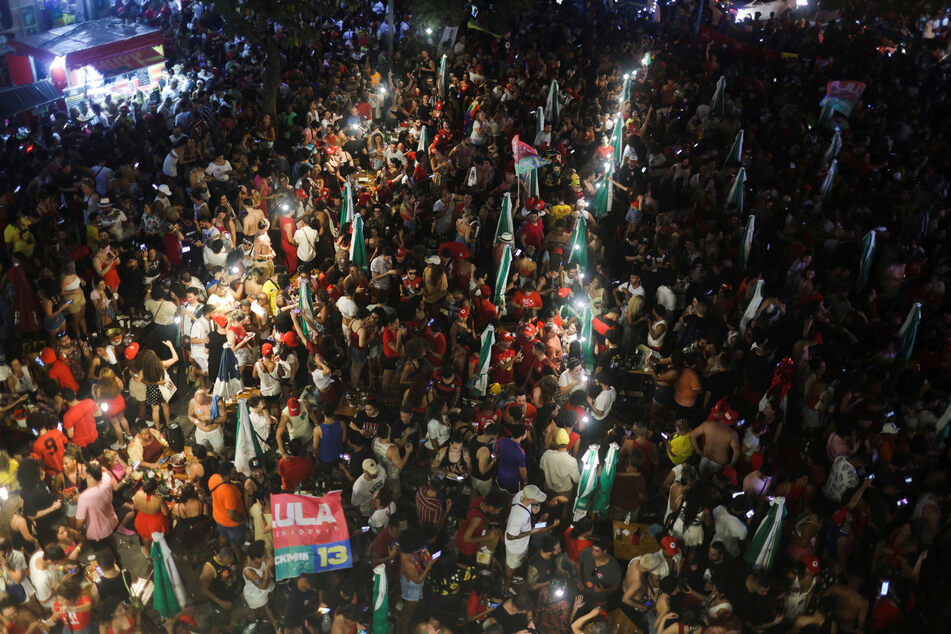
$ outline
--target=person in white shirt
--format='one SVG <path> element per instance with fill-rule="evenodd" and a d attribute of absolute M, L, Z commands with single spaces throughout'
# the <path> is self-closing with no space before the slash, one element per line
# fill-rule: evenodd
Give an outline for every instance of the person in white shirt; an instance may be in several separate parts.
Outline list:
<path fill-rule="evenodd" d="M 264 398 L 260 397 L 253 397 L 248 400 L 249 412 L 249 417 L 253 430 L 257 436 L 260 444 L 265 444 L 269 438 L 272 424 L 272 418 L 270 413 L 267 408 L 267 404 Z"/>
<path fill-rule="evenodd" d="M 733 558 L 740 557 L 743 543 L 748 533 L 748 526 L 739 516 L 746 514 L 749 509 L 749 502 L 742 496 L 730 500 L 730 509 L 721 504 L 713 509 L 713 516 L 715 528 L 715 535 L 714 539 L 722 542 Z"/>
<path fill-rule="evenodd" d="M 384 291 L 388 291 L 391 286 L 393 276 L 399 276 L 399 271 L 394 267 L 392 249 L 386 246 L 381 254 L 374 258 L 370 263 L 370 270 L 372 278 L 372 284 L 377 288 Z"/>
<path fill-rule="evenodd" d="M 628 281 L 620 284 L 614 289 L 613 294 L 616 302 L 618 306 L 626 306 L 633 295 L 636 295 L 646 299 L 646 291 L 641 282 L 640 274 L 636 272 L 631 272 Z"/>
<path fill-rule="evenodd" d="M 30 581 L 33 586 L 37 602 L 47 610 L 51 610 L 55 597 L 55 591 L 62 577 L 62 573 L 58 571 L 58 566 L 65 563 L 67 559 L 61 546 L 54 544 L 44 550 L 38 551 L 31 556 L 29 563 L 29 571 Z"/>
<path fill-rule="evenodd" d="M 351 505 L 358 507 L 362 516 L 367 519 L 374 511 L 374 494 L 384 486 L 386 479 L 384 471 L 375 460 L 368 458 L 362 462 L 363 474 L 354 481 L 351 497 Z"/>
<path fill-rule="evenodd" d="M 96 191 L 101 196 L 106 196 L 108 192 L 108 187 L 114 177 L 114 171 L 106 165 L 105 159 L 103 159 L 95 166 L 90 169 L 95 175 Z"/>
<path fill-rule="evenodd" d="M 513 497 L 506 525 L 505 538 L 505 552 L 506 550 L 504 594 L 510 590 L 514 573 L 526 559 L 531 536 L 535 534 L 548 531 L 558 525 L 558 520 L 549 523 L 547 527 L 533 528 L 533 515 L 540 510 L 540 505 L 548 499 L 547 495 L 534 485 L 528 485 Z"/>
<path fill-rule="evenodd" d="M 617 390 L 607 382 L 610 380 L 606 373 L 602 372 L 598 372 L 595 376 L 595 380 L 599 385 L 602 391 L 595 397 L 588 397 L 588 401 L 591 408 L 591 414 L 594 419 L 598 421 L 602 421 L 606 419 L 610 413 L 617 396 Z"/>
<path fill-rule="evenodd" d="M 550 121 L 545 121 L 543 128 L 536 136 L 533 143 L 534 147 L 538 148 L 551 145 L 552 135 L 552 125 Z"/>
<path fill-rule="evenodd" d="M 223 153 L 219 152 L 217 155 L 215 160 L 209 163 L 204 172 L 218 182 L 226 182 L 229 180 L 231 172 L 233 171 L 231 164 L 225 158 Z"/>
<path fill-rule="evenodd" d="M 342 317 L 342 328 L 345 336 L 349 335 L 349 327 L 350 323 L 357 314 L 357 305 L 353 298 L 355 290 L 351 281 L 345 285 L 345 295 L 337 300 L 336 306 Z"/>
<path fill-rule="evenodd" d="M 177 169 L 179 158 L 179 152 L 174 148 L 168 151 L 168 153 L 164 159 L 163 164 L 162 171 L 164 175 L 170 178 L 176 178 L 178 174 Z"/>
<path fill-rule="evenodd" d="M 572 490 L 579 480 L 580 476 L 578 461 L 568 453 L 568 447 L 570 440 L 570 435 L 566 429 L 559 429 L 556 435 L 556 444 L 558 448 L 545 451 L 540 460 L 540 467 L 545 477 L 546 488 L 553 496 L 564 495 L 570 497 Z"/>
<path fill-rule="evenodd" d="M 315 244 L 319 237 L 319 221 L 316 217 L 312 217 L 309 223 L 302 223 L 300 228 L 295 231 L 294 239 L 297 244 L 297 254 L 298 260 L 302 263 L 308 263 L 314 260 L 316 256 Z"/>
<path fill-rule="evenodd" d="M 202 375 L 208 375 L 208 353 L 206 345 L 207 344 L 211 326 L 207 318 L 202 314 L 198 318 L 193 321 L 189 333 L 190 356 L 192 361 L 198 368 Z"/>

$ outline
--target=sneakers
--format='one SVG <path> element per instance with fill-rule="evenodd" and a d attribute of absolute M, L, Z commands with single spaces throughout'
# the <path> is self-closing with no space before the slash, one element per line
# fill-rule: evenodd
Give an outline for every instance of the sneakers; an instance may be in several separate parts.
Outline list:
<path fill-rule="evenodd" d="M 118 451 L 125 447 L 126 445 L 118 441 L 117 441 L 110 445 L 111 450 Z"/>
<path fill-rule="evenodd" d="M 515 585 L 519 585 L 525 582 L 525 577 L 515 576 L 512 579 L 512 583 Z"/>

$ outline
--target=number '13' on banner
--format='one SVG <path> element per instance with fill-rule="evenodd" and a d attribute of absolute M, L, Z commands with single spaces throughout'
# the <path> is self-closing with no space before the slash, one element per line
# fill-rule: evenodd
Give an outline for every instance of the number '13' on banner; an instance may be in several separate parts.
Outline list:
<path fill-rule="evenodd" d="M 276 494 L 271 496 L 271 504 L 276 570 L 277 580 L 293 578 L 305 573 L 312 573 L 352 567 L 352 561 L 348 530 L 342 507 L 340 491 L 335 491 L 321 497 L 287 494 Z"/>

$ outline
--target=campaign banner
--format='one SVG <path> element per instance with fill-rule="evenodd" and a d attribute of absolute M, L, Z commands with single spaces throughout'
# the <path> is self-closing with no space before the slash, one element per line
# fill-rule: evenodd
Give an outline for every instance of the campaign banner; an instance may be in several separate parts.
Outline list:
<path fill-rule="evenodd" d="M 271 496 L 272 523 L 276 570 L 276 579 L 281 580 L 291 578 L 307 573 L 316 573 L 353 567 L 348 530 L 342 506 L 340 491 L 335 491 L 321 497 L 289 494 L 275 494 Z"/>
<path fill-rule="evenodd" d="M 824 107 L 828 107 L 839 112 L 845 117 L 849 117 L 855 105 L 861 97 L 866 87 L 865 83 L 859 81 L 849 80 L 843 80 L 839 81 L 831 81 L 827 82 L 827 92 L 825 97 L 820 101 L 820 105 Z"/>

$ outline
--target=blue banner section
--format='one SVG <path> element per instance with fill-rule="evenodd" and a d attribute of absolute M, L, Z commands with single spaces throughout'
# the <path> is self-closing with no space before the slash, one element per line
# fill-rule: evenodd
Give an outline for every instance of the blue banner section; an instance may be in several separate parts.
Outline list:
<path fill-rule="evenodd" d="M 348 539 L 340 542 L 325 544 L 288 547 L 275 549 L 276 576 L 278 580 L 293 578 L 305 573 L 316 573 L 352 567 L 353 563 Z"/>

